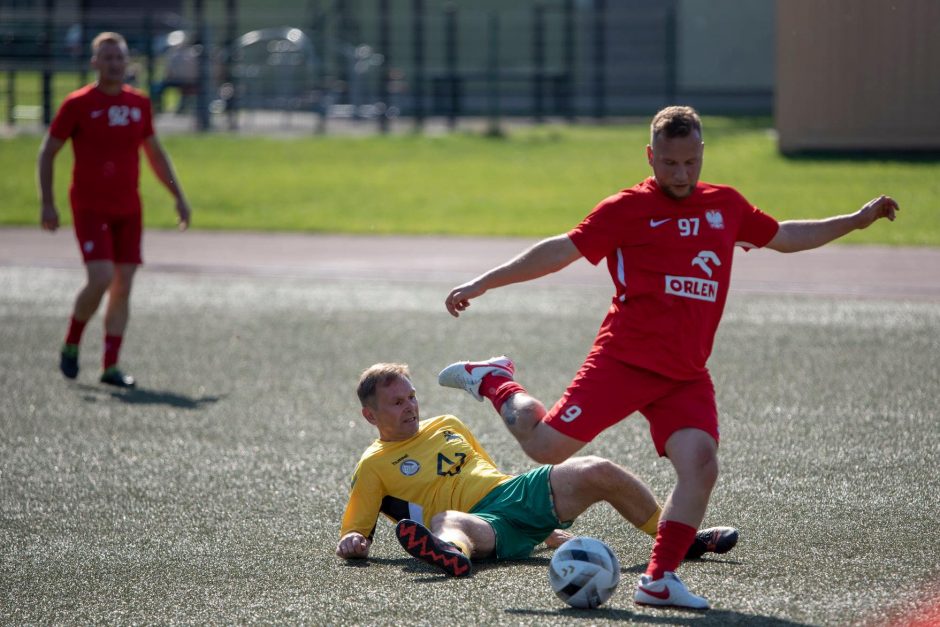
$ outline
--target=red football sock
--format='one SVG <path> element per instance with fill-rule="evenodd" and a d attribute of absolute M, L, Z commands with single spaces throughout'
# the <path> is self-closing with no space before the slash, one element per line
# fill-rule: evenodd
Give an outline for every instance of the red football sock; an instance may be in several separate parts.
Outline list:
<path fill-rule="evenodd" d="M 85 327 L 88 321 L 81 321 L 77 320 L 73 317 L 71 317 L 69 323 L 65 343 L 76 345 L 80 344 L 81 338 Z"/>
<path fill-rule="evenodd" d="M 662 578 L 664 573 L 668 571 L 673 572 L 678 568 L 695 538 L 697 530 L 693 527 L 679 522 L 668 520 L 664 520 L 659 523 L 657 536 L 653 548 L 649 564 L 646 573 L 654 580 Z"/>
<path fill-rule="evenodd" d="M 106 335 L 104 342 L 103 369 L 106 369 L 117 364 L 118 362 L 118 357 L 122 341 L 122 336 L 114 335 Z"/>
<path fill-rule="evenodd" d="M 490 400 L 499 414 L 503 405 L 511 396 L 519 392 L 526 392 L 524 387 L 510 378 L 495 374 L 487 374 L 482 380 L 480 388 L 481 395 Z"/>

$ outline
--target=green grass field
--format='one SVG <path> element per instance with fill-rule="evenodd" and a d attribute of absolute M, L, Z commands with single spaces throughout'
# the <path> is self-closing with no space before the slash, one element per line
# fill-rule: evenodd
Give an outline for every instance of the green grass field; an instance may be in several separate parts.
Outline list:
<path fill-rule="evenodd" d="M 934 538 L 939 525 L 940 439 L 936 401 L 940 394 L 940 311 L 936 304 L 733 294 L 711 364 L 722 416 L 722 472 L 705 523 L 739 526 L 741 542 L 730 554 L 685 564 L 680 572 L 692 590 L 705 595 L 716 608 L 706 614 L 637 608 L 631 601 L 631 586 L 649 558 L 650 542 L 603 504 L 584 513 L 573 530 L 608 541 L 621 560 L 623 584 L 609 604 L 596 611 L 570 610 L 554 597 L 547 580 L 547 550 L 518 563 L 480 564 L 468 580 L 449 580 L 403 553 L 386 522 L 380 521 L 372 560 L 345 564 L 333 555 L 350 472 L 375 433 L 359 414 L 354 388 L 359 371 L 377 360 L 409 361 L 426 417 L 446 412 L 460 415 L 504 469 L 515 473 L 532 467 L 489 406 L 435 384 L 437 370 L 454 359 L 509 352 L 517 361 L 520 382 L 548 401 L 562 392 L 590 343 L 610 292 L 607 288 L 508 287 L 457 321 L 442 312 L 445 285 L 246 278 L 146 272 L 138 280 L 131 334 L 122 358 L 142 384 L 136 392 L 115 392 L 94 383 L 100 344 L 98 319 L 88 328 L 79 380 L 69 384 L 55 372 L 56 346 L 81 270 L 0 267 L 0 547 L 0 624 L 191 624 L 640 625 L 883 625 L 938 598 L 940 577 Z M 634 417 L 611 429 L 584 450 L 630 466 L 663 498 L 671 485 L 671 467 L 654 454 L 643 419 Z"/>
<path fill-rule="evenodd" d="M 194 228 L 219 229 L 375 233 L 433 233 L 544 236 L 570 229 L 602 198 L 649 175 L 644 150 L 648 135 L 644 125 L 609 127 L 551 127 L 514 129 L 507 139 L 491 139 L 464 133 L 442 136 L 339 137 L 280 139 L 220 135 L 164 137 L 195 212 Z M 940 246 L 940 160 L 817 158 L 781 158 L 764 120 L 706 118 L 706 162 L 703 180 L 735 185 L 755 204 L 781 219 L 819 217 L 853 211 L 879 193 L 893 195 L 903 208 L 901 218 L 892 229 L 872 229 L 850 235 L 845 242 Z M 40 138 L 22 136 L 0 141 L 0 198 L 0 224 L 35 224 L 38 216 L 34 166 Z M 141 183 L 148 226 L 172 226 L 175 216 L 169 197 L 146 167 Z M 68 220 L 67 191 L 71 165 L 70 149 L 66 146 L 56 163 L 56 192 L 60 210 Z"/>

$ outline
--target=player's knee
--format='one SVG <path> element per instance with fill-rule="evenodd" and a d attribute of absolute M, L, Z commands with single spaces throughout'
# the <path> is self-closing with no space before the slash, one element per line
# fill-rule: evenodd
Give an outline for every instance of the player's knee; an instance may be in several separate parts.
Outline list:
<path fill-rule="evenodd" d="M 109 289 L 113 280 L 113 272 L 103 271 L 88 274 L 87 285 L 88 289 L 97 293 L 102 294 Z"/>
<path fill-rule="evenodd" d="M 719 473 L 719 464 L 717 456 L 713 451 L 710 455 L 703 459 L 701 467 L 701 477 L 702 483 L 706 485 L 710 488 L 714 486 L 717 481 Z"/>
<path fill-rule="evenodd" d="M 447 520 L 448 511 L 444 511 L 436 514 L 431 518 L 430 523 L 430 529 L 435 532 L 444 526 Z"/>
<path fill-rule="evenodd" d="M 666 443 L 666 452 L 680 479 L 705 486 L 712 486 L 717 479 L 718 471 L 717 445 L 713 439 L 705 432 L 693 429 L 684 429 L 673 434 Z"/>
<path fill-rule="evenodd" d="M 570 462 L 577 465 L 581 471 L 593 477 L 601 478 L 610 474 L 614 466 L 609 460 L 595 455 L 589 455 L 585 456 L 581 456 L 571 459 Z"/>
<path fill-rule="evenodd" d="M 621 467 L 607 459 L 596 456 L 587 456 L 582 458 L 582 471 L 586 481 L 589 486 L 606 494 L 611 490 L 617 488 L 623 481 L 625 474 Z"/>
<path fill-rule="evenodd" d="M 129 270 L 125 268 L 119 268 L 114 274 L 110 289 L 113 296 L 121 298 L 129 298 L 133 283 L 134 273 L 133 269 Z"/>
<path fill-rule="evenodd" d="M 121 280 L 116 280 L 112 282 L 109 292 L 111 297 L 125 300 L 129 299 L 131 291 L 131 285 L 129 282 Z"/>
<path fill-rule="evenodd" d="M 636 479 L 624 469 L 611 461 L 597 456 L 582 456 L 571 458 L 556 467 L 560 469 L 564 469 L 569 491 L 581 502 L 588 504 L 610 499 L 613 494 L 635 491 L 635 487 L 629 484 Z"/>
<path fill-rule="evenodd" d="M 464 515 L 460 512 L 450 510 L 446 510 L 433 515 L 430 521 L 430 528 L 433 533 L 438 534 L 442 531 L 449 529 L 461 529 L 462 519 Z"/>
<path fill-rule="evenodd" d="M 709 490 L 716 484 L 719 473 L 719 461 L 716 453 L 712 448 L 702 447 L 695 451 L 691 461 L 692 462 L 689 473 L 696 483 Z"/>
<path fill-rule="evenodd" d="M 537 399 L 525 393 L 517 393 L 512 396 L 504 407 L 504 411 L 511 410 L 515 415 L 517 419 L 533 424 L 541 420 L 547 412 L 543 404 Z"/>

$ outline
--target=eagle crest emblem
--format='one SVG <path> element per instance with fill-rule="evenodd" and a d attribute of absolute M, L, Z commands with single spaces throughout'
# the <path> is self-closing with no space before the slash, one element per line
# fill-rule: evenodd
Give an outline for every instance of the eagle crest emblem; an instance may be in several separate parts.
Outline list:
<path fill-rule="evenodd" d="M 723 216 L 720 210 L 710 210 L 706 212 L 705 216 L 708 223 L 711 228 L 720 230 L 724 228 Z"/>

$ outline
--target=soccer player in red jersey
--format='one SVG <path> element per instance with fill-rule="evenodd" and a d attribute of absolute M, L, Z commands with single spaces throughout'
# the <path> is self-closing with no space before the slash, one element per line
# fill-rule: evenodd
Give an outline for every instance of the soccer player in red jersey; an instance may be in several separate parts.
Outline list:
<path fill-rule="evenodd" d="M 899 205 L 886 195 L 875 198 L 854 213 L 818 220 L 778 221 L 753 206 L 732 187 L 699 182 L 704 150 L 701 122 L 694 108 L 674 106 L 661 110 L 653 117 L 647 155 L 653 176 L 602 201 L 580 224 L 569 232 L 543 240 L 512 259 L 451 290 L 444 303 L 455 318 L 469 307 L 470 301 L 495 288 L 537 278 L 559 270 L 583 256 L 594 265 L 606 259 L 616 292 L 592 348 L 564 395 L 549 411 L 513 379 L 513 363 L 505 358 L 451 364 L 438 375 L 441 385 L 465 389 L 478 399 L 489 398 L 528 456 L 541 463 L 556 463 L 568 458 L 601 432 L 637 410 L 647 419 L 656 451 L 671 460 L 677 480 L 664 508 L 648 567 L 635 589 L 634 600 L 640 604 L 708 609 L 707 600 L 691 593 L 674 573 L 701 524 L 718 472 L 718 424 L 714 388 L 706 366 L 728 291 L 734 246 L 763 247 L 786 253 L 816 248 L 885 217 L 894 221 Z"/>
<path fill-rule="evenodd" d="M 105 337 L 101 382 L 120 387 L 133 387 L 136 381 L 118 368 L 118 357 L 129 316 L 129 300 L 135 272 L 141 263 L 142 210 L 138 191 L 139 151 L 142 147 L 156 176 L 175 198 L 180 229 L 185 230 L 189 224 L 191 212 L 169 159 L 154 133 L 149 98 L 124 83 L 129 57 L 126 40 L 117 33 L 103 32 L 93 40 L 91 64 L 97 73 L 97 81 L 68 95 L 56 115 L 40 149 L 37 168 L 40 191 L 42 228 L 54 232 L 60 224 L 53 192 L 53 161 L 67 140 L 72 139 L 74 164 L 70 197 L 74 228 L 86 269 L 86 283 L 78 293 L 60 357 L 60 370 L 69 379 L 78 375 L 78 350 L 85 324 L 94 315 L 106 291 L 108 298 L 104 321 Z"/>
<path fill-rule="evenodd" d="M 363 417 L 378 430 L 378 438 L 366 449 L 355 468 L 335 554 L 345 559 L 368 557 L 380 513 L 396 523 L 396 534 L 405 551 L 455 577 L 471 575 L 470 558 L 520 559 L 528 556 L 539 542 L 555 549 L 573 535 L 566 530 L 578 515 L 596 502 L 607 501 L 629 522 L 654 538 L 662 510 L 649 488 L 626 469 L 597 456 L 571 458 L 556 466 L 545 465 L 514 477 L 501 471 L 464 423 L 451 414 L 420 421 L 418 398 L 406 364 L 378 363 L 363 371 L 357 389 Z M 686 557 L 695 559 L 707 552 L 724 553 L 734 547 L 738 534 L 734 528 L 720 527 L 700 531 Z"/>

